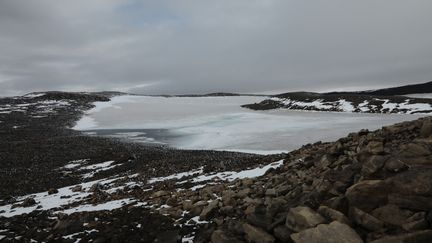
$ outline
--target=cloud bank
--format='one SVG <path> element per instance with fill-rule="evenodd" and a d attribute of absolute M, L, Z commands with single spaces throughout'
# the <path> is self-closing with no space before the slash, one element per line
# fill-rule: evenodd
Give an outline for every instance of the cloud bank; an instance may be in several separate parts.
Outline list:
<path fill-rule="evenodd" d="M 220 91 L 229 92 L 258 92 L 270 91 L 366 89 L 427 81 L 432 80 L 432 34 L 430 30 L 432 2 L 427 0 L 365 0 L 361 1 L 329 0 L 306 1 L 296 0 L 221 0 L 217 1 L 199 0 L 141 0 L 68 0 L 64 1 L 48 0 L 27 1 L 23 0 L 0 0 L 0 95 L 12 95 L 35 91 L 55 90 L 84 91 L 117 90 L 149 94 L 203 93 Z"/>

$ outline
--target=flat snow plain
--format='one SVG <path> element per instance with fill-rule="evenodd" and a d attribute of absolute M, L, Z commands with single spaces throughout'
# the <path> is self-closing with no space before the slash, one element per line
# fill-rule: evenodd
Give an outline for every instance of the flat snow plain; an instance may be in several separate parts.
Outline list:
<path fill-rule="evenodd" d="M 162 97 L 125 95 L 112 98 L 110 102 L 95 102 L 96 107 L 90 110 L 76 125 L 73 129 L 80 130 L 117 129 L 124 129 L 128 131 L 120 133 L 124 137 L 129 137 L 136 142 L 137 133 L 143 135 L 142 130 L 162 129 L 173 135 L 166 143 L 171 147 L 186 149 L 204 149 L 236 151 L 267 154 L 281 152 L 286 152 L 300 147 L 301 145 L 318 141 L 332 141 L 364 128 L 372 130 L 403 121 L 412 120 L 425 115 L 390 114 L 364 114 L 345 112 L 324 112 L 296 111 L 280 109 L 268 111 L 255 111 L 240 107 L 244 104 L 248 104 L 262 101 L 266 97 L 250 96 L 204 97 Z M 158 137 L 144 137 L 142 141 L 161 141 Z M 112 134 L 114 138 L 120 134 Z"/>

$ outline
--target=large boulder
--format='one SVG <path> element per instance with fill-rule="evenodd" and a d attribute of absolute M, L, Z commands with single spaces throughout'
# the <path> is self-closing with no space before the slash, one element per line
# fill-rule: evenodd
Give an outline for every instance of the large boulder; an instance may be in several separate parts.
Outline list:
<path fill-rule="evenodd" d="M 229 235 L 225 232 L 221 230 L 216 230 L 212 233 L 211 238 L 211 242 L 214 243 L 241 243 L 244 241 L 241 241 Z"/>
<path fill-rule="evenodd" d="M 253 243 L 271 243 L 275 242 L 275 238 L 271 235 L 265 231 L 259 228 L 253 226 L 247 223 L 243 224 L 243 230 L 245 234 L 247 241 Z"/>
<path fill-rule="evenodd" d="M 291 239 L 296 243 L 314 242 L 325 243 L 344 243 L 348 242 L 353 243 L 363 243 L 363 241 L 357 233 L 351 228 L 347 225 L 342 223 L 335 221 L 327 225 L 325 224 L 321 224 L 314 228 L 304 230 L 298 233 L 291 234 Z"/>
<path fill-rule="evenodd" d="M 218 209 L 219 200 L 214 200 L 209 203 L 208 206 L 203 209 L 200 215 L 200 219 L 202 220 L 206 220 L 210 218 Z"/>
<path fill-rule="evenodd" d="M 388 201 L 390 204 L 394 204 L 402 208 L 410 209 L 412 210 L 416 210 L 427 211 L 432 210 L 432 197 L 428 197 L 411 195 L 407 195 L 395 193 L 388 195 Z"/>
<path fill-rule="evenodd" d="M 369 242 L 372 243 L 428 243 L 432 242 L 432 230 L 422 230 L 424 231 L 420 231 L 412 233 L 405 234 L 394 236 L 383 237 L 383 238 L 373 241 Z"/>
<path fill-rule="evenodd" d="M 310 228 L 314 227 L 319 224 L 325 223 L 326 221 L 321 215 L 317 213 L 309 207 L 305 207 L 299 206 L 300 207 L 291 208 L 288 213 L 286 219 L 286 225 L 287 227 L 295 232 L 297 232 Z"/>
<path fill-rule="evenodd" d="M 392 204 L 388 204 L 388 205 L 383 206 L 376 209 L 371 212 L 371 216 L 372 215 L 376 218 L 388 224 L 400 226 L 407 222 L 408 218 L 412 216 L 414 214 L 410 211 L 401 209 L 397 206 Z"/>
<path fill-rule="evenodd" d="M 371 156 L 363 165 L 362 170 L 362 174 L 365 175 L 371 175 L 379 171 L 384 166 L 385 162 L 388 158 L 388 156 L 374 155 L 375 156 Z"/>
<path fill-rule="evenodd" d="M 422 127 L 421 125 L 420 131 L 419 133 L 420 137 L 425 138 L 430 137 L 432 134 L 432 123 L 431 119 L 425 119 L 423 122 Z"/>
<path fill-rule="evenodd" d="M 349 225 L 351 224 L 348 218 L 342 213 L 341 212 L 326 206 L 320 206 L 318 210 L 317 211 L 325 218 L 329 221 L 336 221 Z"/>
<path fill-rule="evenodd" d="M 354 207 L 351 211 L 351 215 L 355 223 L 370 231 L 377 231 L 383 228 L 384 224 L 382 221 L 367 213 L 359 209 L 355 208 Z"/>
<path fill-rule="evenodd" d="M 345 195 L 348 200 L 351 207 L 356 207 L 368 211 L 383 205 L 387 204 L 387 200 L 388 193 L 390 193 L 392 189 L 391 183 L 386 181 L 380 180 L 364 180 L 348 188 Z"/>
<path fill-rule="evenodd" d="M 423 168 L 421 169 L 411 170 L 400 173 L 395 176 L 388 179 L 393 185 L 394 192 L 407 195 L 431 196 L 432 196 L 432 169 L 427 169 Z"/>

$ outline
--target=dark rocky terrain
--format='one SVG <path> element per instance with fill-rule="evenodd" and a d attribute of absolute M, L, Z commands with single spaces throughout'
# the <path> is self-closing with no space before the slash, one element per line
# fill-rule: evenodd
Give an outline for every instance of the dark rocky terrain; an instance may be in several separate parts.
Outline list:
<path fill-rule="evenodd" d="M 21 97 L 10 97 L 0 99 L 0 161 L 1 165 L 0 176 L 0 205 L 20 205 L 33 206 L 32 200 L 23 203 L 27 197 L 21 199 L 20 196 L 41 192 L 54 192 L 61 188 L 120 175 L 126 177 L 133 174 L 138 175 L 124 182 L 130 184 L 132 179 L 137 183 L 145 184 L 148 178 L 168 175 L 201 167 L 206 171 L 224 170 L 235 170 L 271 161 L 278 158 L 228 152 L 177 150 L 162 146 L 148 145 L 128 143 L 122 140 L 118 140 L 84 135 L 80 132 L 70 129 L 85 111 L 93 107 L 93 101 L 108 101 L 111 96 L 119 94 L 110 92 L 96 93 L 77 93 L 47 92 L 32 94 Z M 0 208 L 0 240 L 9 241 L 16 238 L 24 242 L 48 237 L 53 231 L 49 235 L 40 232 L 44 223 L 40 217 L 45 217 L 50 223 L 54 222 L 50 213 L 44 211 L 31 213 L 38 216 L 32 220 L 32 216 L 18 216 L 10 218 L 4 218 Z M 90 166 L 106 161 L 116 161 L 113 169 L 97 171 L 91 176 L 83 177 L 83 174 L 94 171 Z M 150 227 L 141 233 L 143 239 L 153 239 L 155 234 L 162 230 L 157 220 L 152 220 L 154 228 Z M 88 169 L 75 171 L 62 168 L 72 161 L 84 161 Z M 112 197 L 103 196 L 93 201 L 93 204 L 119 198 L 125 198 L 127 195 Z M 51 241 L 58 241 L 67 231 L 60 231 Z M 75 204 L 88 202 L 95 198 L 90 196 Z M 129 215 L 127 209 L 126 216 L 121 220 L 128 220 Z M 161 216 L 161 221 L 168 222 L 165 216 Z M 122 229 L 125 235 L 131 233 L 126 229 Z M 29 226 L 34 227 L 34 231 L 28 231 Z M 31 226 L 30 222 L 37 223 Z M 101 215 L 100 211 L 95 213 Z M 67 198 L 68 194 L 62 197 Z"/>
<path fill-rule="evenodd" d="M 34 116 L 27 111 L 8 118 L 9 112 L 0 118 L 3 133 L 9 138 L 2 141 L 1 162 L 7 172 L 2 177 L 2 205 L 0 209 L 0 240 L 7 242 L 191 242 L 211 242 L 215 243 L 236 242 L 432 242 L 432 118 L 426 118 L 385 127 L 376 131 L 360 130 L 334 142 L 309 144 L 287 154 L 268 156 L 208 151 L 182 151 L 162 147 L 126 143 L 116 140 L 85 136 L 78 132 L 67 129 L 85 109 L 91 107 L 90 101 L 109 99 L 107 94 L 58 94 L 48 99 L 65 100 L 75 104 L 55 109 L 43 124 L 27 116 Z M 27 100 L 20 98 L 4 100 L 1 107 L 9 104 L 38 103 L 32 99 L 46 100 L 41 96 Z M 40 103 L 29 110 L 38 110 Z"/>
<path fill-rule="evenodd" d="M 336 92 L 324 93 L 302 92 L 294 92 L 275 95 L 258 103 L 242 105 L 244 107 L 256 110 L 267 110 L 280 108 L 296 110 L 330 111 L 341 112 L 381 113 L 403 113 L 414 114 L 418 113 L 427 114 L 432 112 L 432 99 L 406 97 L 402 95 L 415 94 L 423 94 L 432 93 L 432 82 L 422 84 L 410 85 L 385 89 L 367 91 L 349 92 Z"/>

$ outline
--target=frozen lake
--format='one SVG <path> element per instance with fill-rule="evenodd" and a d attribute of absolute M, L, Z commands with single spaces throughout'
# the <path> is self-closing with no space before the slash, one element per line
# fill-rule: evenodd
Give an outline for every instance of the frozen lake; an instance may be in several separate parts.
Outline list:
<path fill-rule="evenodd" d="M 111 102 L 96 102 L 96 107 L 88 112 L 77 124 L 73 129 L 89 131 L 91 134 L 120 137 L 140 142 L 148 142 L 163 143 L 173 147 L 187 149 L 207 149 L 267 153 L 286 152 L 300 147 L 304 144 L 319 141 L 332 141 L 364 128 L 372 130 L 388 125 L 403 121 L 416 119 L 422 115 L 340 113 L 334 112 L 316 112 L 283 110 L 255 111 L 239 107 L 242 105 L 261 101 L 264 97 L 250 96 L 212 97 L 177 97 L 119 96 L 112 98 Z"/>

